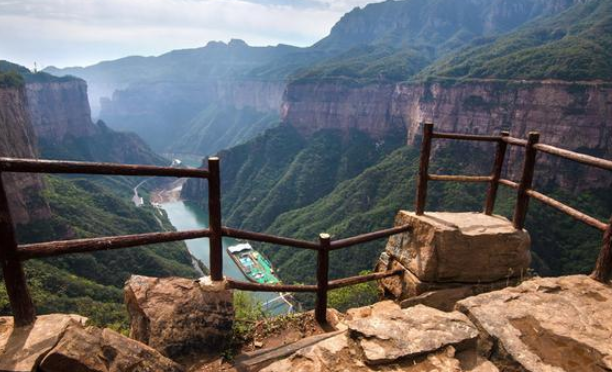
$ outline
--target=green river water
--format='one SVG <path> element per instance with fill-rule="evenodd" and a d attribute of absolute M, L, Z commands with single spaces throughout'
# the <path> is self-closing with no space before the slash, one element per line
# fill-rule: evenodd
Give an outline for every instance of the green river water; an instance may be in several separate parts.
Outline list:
<path fill-rule="evenodd" d="M 180 201 L 161 204 L 161 206 L 166 212 L 170 221 L 178 231 L 207 228 L 208 226 L 208 214 L 198 206 L 192 203 Z M 248 280 L 229 256 L 225 248 L 239 243 L 234 239 L 224 237 L 223 242 L 224 247 L 223 252 L 223 272 L 225 276 L 244 281 Z M 206 237 L 201 239 L 185 240 L 186 244 L 193 256 L 200 260 L 209 268 L 209 241 Z M 264 310 L 272 314 L 277 314 L 289 312 L 289 306 L 282 301 L 275 301 L 268 306 L 264 306 Z M 274 293 L 254 292 L 256 298 L 263 304 L 279 296 L 279 293 Z"/>

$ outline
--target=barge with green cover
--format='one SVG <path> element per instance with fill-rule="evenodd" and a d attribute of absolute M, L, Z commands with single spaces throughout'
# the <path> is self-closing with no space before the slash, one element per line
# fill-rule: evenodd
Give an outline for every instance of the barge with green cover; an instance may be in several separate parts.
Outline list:
<path fill-rule="evenodd" d="M 275 272 L 269 260 L 260 253 L 253 249 L 249 243 L 242 243 L 227 247 L 228 253 L 240 269 L 249 280 L 255 283 L 266 284 L 277 284 L 281 281 L 276 277 Z"/>

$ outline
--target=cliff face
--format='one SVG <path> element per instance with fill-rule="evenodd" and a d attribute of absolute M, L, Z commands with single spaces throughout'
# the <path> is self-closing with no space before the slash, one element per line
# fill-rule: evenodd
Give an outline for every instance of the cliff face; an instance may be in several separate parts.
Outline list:
<path fill-rule="evenodd" d="M 541 135 L 540 140 L 544 143 L 605 158 L 612 158 L 612 123 L 609 119 L 612 114 L 612 87 L 598 84 L 574 84 L 557 82 L 529 83 L 524 82 L 504 83 L 481 82 L 448 86 L 441 84 L 400 84 L 395 91 L 391 109 L 392 115 L 400 118 L 406 124 L 408 143 L 412 145 L 421 131 L 420 122 L 434 122 L 437 131 L 474 134 L 495 134 L 507 129 L 514 137 L 526 138 L 530 131 L 538 131 Z M 568 166 L 570 162 L 548 156 L 541 156 L 539 164 L 543 167 L 540 181 L 554 179 L 564 186 L 575 186 L 576 179 L 586 180 L 589 186 L 611 184 L 609 173 L 587 167 L 578 168 L 585 174 L 576 175 Z M 509 169 L 509 176 L 518 179 L 523 151 L 513 147 L 509 159 L 514 166 Z"/>
<path fill-rule="evenodd" d="M 278 112 L 286 85 L 284 81 L 235 80 L 236 81 L 218 81 L 216 85 L 216 95 L 215 99 L 220 102 L 228 103 L 238 109 L 251 108 L 259 112 L 265 113 L 270 112 Z"/>
<path fill-rule="evenodd" d="M 286 90 L 281 108 L 281 120 L 297 129 L 300 134 L 308 136 L 322 129 L 340 129 L 346 132 L 352 128 L 358 129 L 377 139 L 384 137 L 399 125 L 390 115 L 391 103 L 394 97 L 395 86 L 391 84 L 353 86 L 341 83 L 295 83 L 288 86 Z"/>
<path fill-rule="evenodd" d="M 96 132 L 96 128 L 92 122 L 87 93 L 87 86 L 84 80 L 76 80 L 57 82 L 32 83 L 26 84 L 27 97 L 32 125 L 38 137 L 51 143 L 60 143 L 69 135 L 76 137 L 90 136 Z"/>
<path fill-rule="evenodd" d="M 152 152 L 138 136 L 131 133 L 122 133 L 111 130 L 103 122 L 93 123 L 87 93 L 87 84 L 82 79 L 71 79 L 60 81 L 32 82 L 26 84 L 27 108 L 33 129 L 38 139 L 39 154 L 44 158 L 127 163 L 156 164 L 165 164 L 166 160 Z"/>
<path fill-rule="evenodd" d="M 339 128 L 346 131 L 350 128 L 360 129 L 374 138 L 381 138 L 400 127 L 405 129 L 410 146 L 420 134 L 420 123 L 428 121 L 434 122 L 438 131 L 475 134 L 494 134 L 506 129 L 515 137 L 525 138 L 529 131 L 540 131 L 541 142 L 606 158 L 612 158 L 612 122 L 608 121 L 612 114 L 612 87 L 602 84 L 575 84 L 556 82 L 529 83 L 525 82 L 511 82 L 505 83 L 483 81 L 479 82 L 457 83 L 382 84 L 359 86 L 351 86 L 335 83 L 292 84 L 287 89 L 281 111 L 283 123 L 294 126 L 302 135 L 309 135 L 323 128 Z M 595 170 L 588 170 L 588 174 L 580 176 L 593 182 L 610 183 L 609 175 Z M 520 151 L 512 151 L 510 159 L 515 165 L 510 171 L 510 176 L 515 176 L 521 162 Z M 567 185 L 576 176 L 557 171 L 553 176 L 547 175 L 547 180 L 552 177 Z M 544 164 L 556 167 L 561 163 L 546 157 Z"/>
<path fill-rule="evenodd" d="M 0 156 L 27 158 L 37 158 L 37 141 L 29 119 L 26 93 L 24 88 L 0 88 L 0 138 Z M 43 186 L 42 178 L 34 174 L 25 174 L 7 173 L 2 176 L 5 182 L 7 195 L 14 224 L 24 224 L 36 219 L 49 217 L 50 213 L 48 205 L 40 196 Z"/>

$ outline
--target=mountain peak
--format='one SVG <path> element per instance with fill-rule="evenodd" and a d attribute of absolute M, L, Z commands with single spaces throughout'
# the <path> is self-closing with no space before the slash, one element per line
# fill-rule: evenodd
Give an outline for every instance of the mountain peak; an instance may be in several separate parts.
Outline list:
<path fill-rule="evenodd" d="M 229 43 L 228 44 L 229 47 L 249 47 L 249 46 L 244 40 L 240 39 L 231 39 Z"/>

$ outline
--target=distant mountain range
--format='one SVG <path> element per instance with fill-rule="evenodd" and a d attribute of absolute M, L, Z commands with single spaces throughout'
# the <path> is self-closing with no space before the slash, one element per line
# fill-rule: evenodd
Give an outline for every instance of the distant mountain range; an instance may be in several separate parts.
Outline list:
<path fill-rule="evenodd" d="M 227 43 L 213 42 L 202 48 L 175 51 L 156 57 L 130 57 L 100 63 L 89 67 L 44 70 L 55 75 L 74 75 L 87 80 L 94 115 L 104 120 L 111 128 L 132 131 L 138 134 L 158 152 L 203 156 L 245 141 L 279 122 L 283 93 L 288 83 L 295 81 L 339 80 L 355 83 L 394 82 L 408 80 L 429 67 L 430 75 L 443 67 L 431 67 L 458 50 L 476 44 L 488 43 L 536 19 L 560 13 L 583 0 L 403 0 L 372 4 L 349 12 L 333 28 L 330 35 L 308 48 L 300 48 L 284 45 L 273 47 L 251 47 L 239 39 Z"/>

